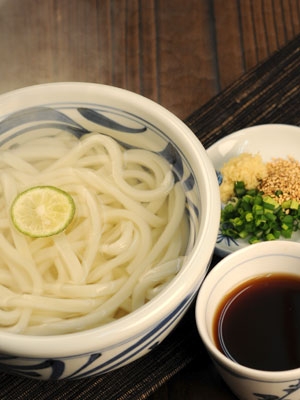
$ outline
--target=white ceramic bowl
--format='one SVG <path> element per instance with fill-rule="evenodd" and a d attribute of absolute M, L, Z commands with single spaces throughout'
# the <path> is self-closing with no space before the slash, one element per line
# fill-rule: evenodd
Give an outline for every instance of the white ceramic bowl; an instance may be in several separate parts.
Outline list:
<path fill-rule="evenodd" d="M 200 289 L 196 303 L 196 320 L 199 333 L 217 369 L 224 380 L 239 399 L 246 400 L 278 399 L 285 399 L 288 394 L 288 400 L 298 400 L 300 396 L 300 386 L 299 382 L 300 368 L 287 371 L 265 371 L 252 369 L 237 363 L 228 358 L 216 348 L 213 338 L 213 319 L 218 306 L 226 294 L 230 293 L 233 288 L 238 287 L 241 283 L 258 276 L 263 276 L 274 273 L 295 275 L 300 278 L 300 243 L 280 241 L 263 242 L 246 247 L 225 257 L 209 272 Z"/>
<path fill-rule="evenodd" d="M 144 355 L 163 340 L 181 319 L 194 298 L 206 274 L 214 248 L 219 224 L 219 213 L 220 205 L 217 180 L 213 167 L 201 143 L 183 122 L 159 105 L 139 95 L 118 88 L 95 84 L 81 83 L 58 83 L 34 86 L 22 89 L 0 96 L 0 146 L 8 146 L 11 141 L 17 142 L 19 137 L 33 130 L 58 128 L 79 135 L 91 131 L 104 131 L 123 143 L 137 146 L 141 145 L 166 157 L 173 166 L 173 172 L 182 183 L 186 197 L 186 205 L 190 228 L 188 250 L 183 268 L 165 289 L 152 300 L 131 314 L 104 326 L 76 333 L 52 336 L 27 336 L 0 331 L 0 359 L 1 369 L 11 373 L 41 379 L 81 378 L 97 374 L 102 374 L 120 367 Z"/>
<path fill-rule="evenodd" d="M 242 153 L 247 152 L 253 154 L 260 154 L 264 162 L 271 161 L 272 157 L 279 158 L 284 158 L 291 156 L 300 162 L 300 127 L 280 124 L 265 124 L 246 128 L 231 134 L 223 138 L 215 143 L 207 149 L 208 156 L 212 162 L 219 177 L 219 181 L 221 184 L 220 168 L 230 159 Z M 223 257 L 233 252 L 249 245 L 246 239 L 234 239 L 227 236 L 223 236 L 219 231 L 216 247 L 216 254 Z M 300 242 L 300 232 L 295 232 L 291 240 Z"/>

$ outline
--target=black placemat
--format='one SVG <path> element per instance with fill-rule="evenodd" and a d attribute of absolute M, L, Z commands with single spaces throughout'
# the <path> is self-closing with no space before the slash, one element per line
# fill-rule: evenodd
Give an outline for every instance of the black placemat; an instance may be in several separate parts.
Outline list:
<path fill-rule="evenodd" d="M 300 57 L 300 35 L 281 50 L 249 72 L 201 108 L 193 113 L 185 122 L 195 133 L 206 148 L 225 135 L 248 126 L 267 123 L 280 123 L 300 125 L 300 79 L 299 75 Z M 102 376 L 71 381 L 42 382 L 19 377 L 9 376 L 0 372 L 0 400 L 7 400 L 70 400 L 97 400 L 126 400 L 145 399 L 164 383 L 187 365 L 196 357 L 201 358 L 201 352 L 204 351 L 197 333 L 194 318 L 194 307 L 192 306 L 177 328 L 154 350 L 142 358 L 116 371 Z M 212 265 L 219 261 L 215 256 Z"/>
<path fill-rule="evenodd" d="M 300 125 L 300 34 L 295 39 L 268 59 L 244 75 L 201 108 L 197 110 L 185 121 L 200 139 L 206 148 L 228 134 L 243 128 L 259 124 L 276 123 Z"/>

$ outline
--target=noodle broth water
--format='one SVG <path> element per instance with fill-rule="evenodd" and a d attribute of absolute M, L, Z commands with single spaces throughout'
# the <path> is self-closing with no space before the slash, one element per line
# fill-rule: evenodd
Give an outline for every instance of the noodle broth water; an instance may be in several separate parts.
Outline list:
<path fill-rule="evenodd" d="M 1 268 L 2 275 L 6 277 L 0 288 L 2 301 L 10 311 L 3 314 L 2 328 L 19 333 L 32 334 L 59 334 L 92 328 L 112 321 L 137 309 L 157 295 L 176 275 L 182 266 L 189 239 L 186 209 L 186 199 L 182 184 L 175 179 L 171 164 L 161 156 L 149 150 L 123 147 L 114 138 L 98 133 L 90 133 L 78 138 L 66 131 L 39 136 L 29 135 L 29 140 L 17 145 L 12 145 L 1 151 L 1 197 L 3 226 L 0 236 L 0 245 L 4 252 L 13 251 L 14 259 L 6 257 Z M 15 230 L 7 212 L 9 206 L 21 191 L 43 184 L 50 185 L 68 193 L 74 201 L 76 209 L 72 222 L 59 234 L 43 238 L 26 237 Z M 11 318 L 12 309 L 15 317 Z"/>

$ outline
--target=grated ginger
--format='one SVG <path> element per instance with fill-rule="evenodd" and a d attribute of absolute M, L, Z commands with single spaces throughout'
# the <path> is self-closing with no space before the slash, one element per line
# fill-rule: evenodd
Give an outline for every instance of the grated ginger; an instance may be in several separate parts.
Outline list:
<path fill-rule="evenodd" d="M 222 175 L 223 179 L 222 183 L 220 186 L 220 192 L 221 200 L 224 204 L 232 197 L 234 196 L 234 183 L 237 181 L 243 181 L 247 190 L 253 189 L 257 187 L 261 181 L 263 179 L 267 177 L 267 166 L 262 160 L 261 156 L 258 154 L 253 155 L 245 152 L 237 156 L 232 158 L 227 162 L 223 166 L 220 171 Z"/>

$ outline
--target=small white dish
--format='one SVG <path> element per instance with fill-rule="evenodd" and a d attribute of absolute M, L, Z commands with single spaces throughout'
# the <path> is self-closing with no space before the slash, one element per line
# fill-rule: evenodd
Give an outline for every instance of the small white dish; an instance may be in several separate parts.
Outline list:
<path fill-rule="evenodd" d="M 212 162 L 215 169 L 218 174 L 223 164 L 233 157 L 237 156 L 242 153 L 247 152 L 253 154 L 259 153 L 265 163 L 276 157 L 286 158 L 288 155 L 300 161 L 300 127 L 290 125 L 278 124 L 267 124 L 265 125 L 259 125 L 243 129 L 229 135 L 218 141 L 207 149 L 208 156 Z M 249 245 L 246 239 L 235 239 L 224 236 L 219 232 L 215 249 L 216 254 L 223 257 L 233 252 Z M 300 242 L 300 232 L 295 232 L 290 240 Z"/>

